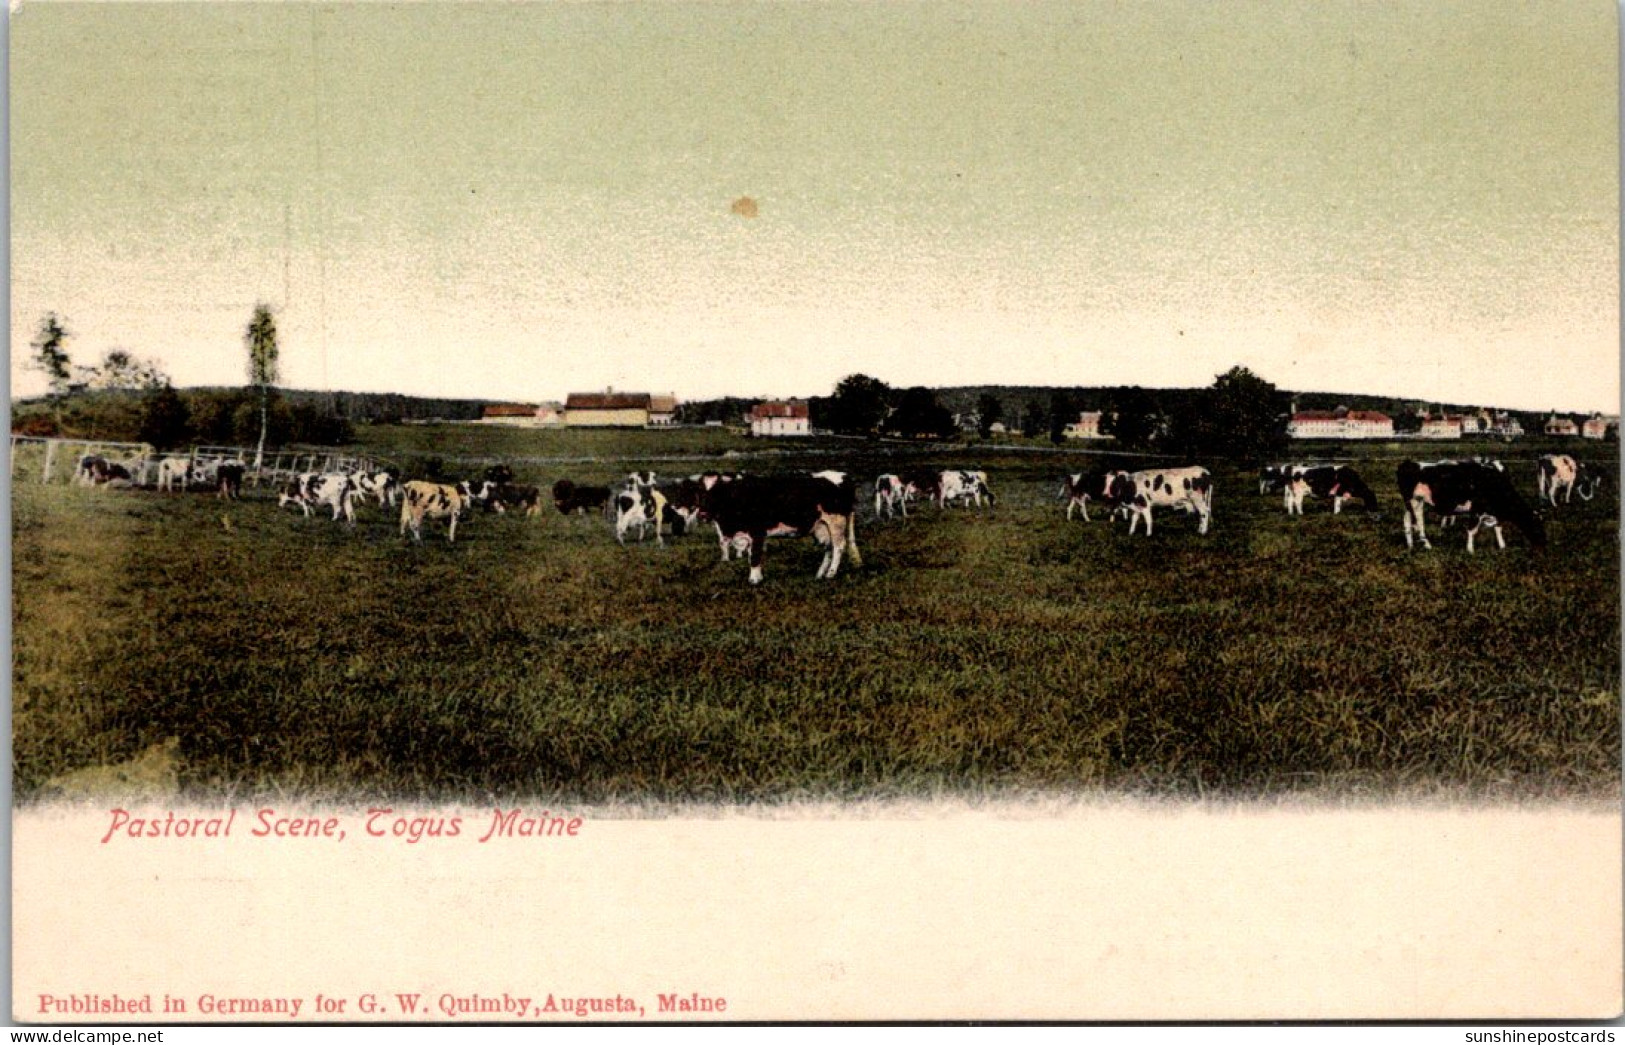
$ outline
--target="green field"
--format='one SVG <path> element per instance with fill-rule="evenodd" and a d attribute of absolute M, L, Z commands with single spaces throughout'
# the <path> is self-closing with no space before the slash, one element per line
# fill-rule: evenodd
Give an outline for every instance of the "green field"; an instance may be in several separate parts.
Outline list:
<path fill-rule="evenodd" d="M 1547 515 L 1551 548 L 1537 555 L 1516 532 L 1467 556 L 1462 530 L 1434 531 L 1434 550 L 1406 551 L 1392 472 L 1400 459 L 1496 452 L 1532 501 L 1534 457 L 1551 446 L 1390 445 L 1295 448 L 1293 457 L 1352 455 L 1383 501 L 1380 518 L 1309 504 L 1307 517 L 1290 520 L 1248 473 L 1217 465 L 1213 533 L 1197 537 L 1193 516 L 1163 513 L 1151 540 L 1104 521 L 1067 523 L 1058 493 L 1061 474 L 1088 465 L 1089 455 L 990 448 L 933 453 L 852 442 L 766 446 L 717 431 L 575 433 L 420 426 L 364 429 L 368 450 L 407 465 L 475 475 L 484 460 L 512 460 L 521 482 L 606 481 L 641 466 L 675 477 L 714 463 L 759 472 L 842 466 L 861 478 L 926 462 L 985 468 L 1001 501 L 992 511 L 922 509 L 905 522 L 859 517 L 863 564 L 826 583 L 812 579 L 821 553 L 810 540 L 771 540 L 763 586 L 750 588 L 741 562 L 723 564 L 710 531 L 620 548 L 602 518 L 476 515 L 449 546 L 433 523 L 421 547 L 400 539 L 394 514 L 369 505 L 356 529 L 277 508 L 266 490 L 229 505 L 205 496 L 37 485 L 21 475 L 13 487 L 14 781 L 19 798 L 56 795 L 93 768 L 151 764 L 194 798 L 270 793 L 314 798 L 548 796 L 586 801 L 721 800 L 1054 793 L 1283 795 L 1612 796 L 1620 784 L 1619 534 L 1615 488 Z M 1563 449 L 1617 472 L 1617 446 L 1570 442 Z"/>

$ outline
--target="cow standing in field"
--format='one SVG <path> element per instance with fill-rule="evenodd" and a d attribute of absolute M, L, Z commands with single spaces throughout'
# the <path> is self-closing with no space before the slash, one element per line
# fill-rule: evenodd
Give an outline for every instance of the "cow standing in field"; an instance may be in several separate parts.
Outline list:
<path fill-rule="evenodd" d="M 216 495 L 218 499 L 233 500 L 239 498 L 246 471 L 246 463 L 239 461 L 223 461 L 218 466 L 216 472 Z"/>
<path fill-rule="evenodd" d="M 1555 507 L 1559 493 L 1563 495 L 1564 504 L 1569 503 L 1573 494 L 1577 491 L 1585 502 L 1591 500 L 1595 495 L 1598 477 L 1572 456 L 1547 454 L 1537 460 L 1537 486 L 1539 497 Z"/>
<path fill-rule="evenodd" d="M 644 485 L 636 481 L 631 481 L 614 496 L 615 532 L 618 543 L 625 544 L 625 535 L 632 529 L 637 528 L 639 541 L 644 540 L 649 526 L 653 526 L 658 546 L 664 546 L 663 531 L 667 508 L 667 499 L 664 493 L 652 485 Z"/>
<path fill-rule="evenodd" d="M 768 535 L 810 535 L 828 549 L 815 576 L 823 580 L 836 576 L 844 556 L 850 555 L 854 565 L 862 565 L 855 534 L 855 491 L 850 483 L 817 476 L 775 476 L 714 483 L 705 491 L 700 515 L 714 523 L 724 546 L 742 537 L 746 542 L 750 563 L 749 583 L 760 584 L 764 576 L 765 542 Z"/>
<path fill-rule="evenodd" d="M 1288 515 L 1303 515 L 1303 503 L 1306 497 L 1312 495 L 1318 498 L 1330 498 L 1333 503 L 1333 514 L 1339 514 L 1343 501 L 1359 500 L 1370 513 L 1378 510 L 1377 496 L 1354 469 L 1341 465 L 1302 465 L 1289 467 L 1284 482 L 1284 501 Z"/>
<path fill-rule="evenodd" d="M 360 494 L 364 497 L 368 495 L 375 497 L 380 507 L 393 506 L 397 503 L 401 486 L 395 475 L 385 469 L 380 471 L 356 473 L 355 478 Z"/>
<path fill-rule="evenodd" d="M 457 523 L 461 515 L 469 510 L 470 505 L 463 492 L 456 486 L 420 481 L 410 481 L 403 485 L 400 521 L 400 533 L 404 537 L 409 528 L 414 541 L 421 542 L 422 522 L 427 518 L 444 518 L 448 520 L 448 543 L 454 542 Z"/>
<path fill-rule="evenodd" d="M 527 517 L 536 516 L 540 511 L 540 490 L 534 486 L 509 483 L 505 483 L 494 486 L 490 491 L 487 502 L 492 509 L 499 513 L 505 513 L 508 509 L 522 510 Z"/>
<path fill-rule="evenodd" d="M 875 512 L 877 517 L 885 519 L 897 513 L 907 518 L 907 498 L 908 487 L 897 474 L 882 474 L 875 481 Z"/>
<path fill-rule="evenodd" d="M 984 471 L 950 470 L 940 473 L 937 488 L 938 508 L 945 508 L 949 503 L 962 501 L 980 508 L 985 498 L 990 505 L 994 500 Z"/>
<path fill-rule="evenodd" d="M 167 457 L 160 460 L 157 469 L 157 486 L 160 492 L 171 492 L 178 482 L 180 490 L 185 491 L 191 478 L 191 461 L 186 457 Z"/>
<path fill-rule="evenodd" d="M 1198 533 L 1205 535 L 1209 530 L 1212 511 L 1213 482 L 1208 469 L 1196 466 L 1117 474 L 1112 481 L 1111 498 L 1126 507 L 1130 515 L 1130 536 L 1143 517 L 1147 536 L 1152 535 L 1152 512 L 1155 507 L 1170 507 L 1197 514 L 1199 518 Z"/>
<path fill-rule="evenodd" d="M 575 513 L 585 514 L 588 509 L 607 510 L 611 496 L 611 490 L 605 486 L 594 486 L 578 485 L 567 479 L 560 479 L 552 486 L 552 494 L 556 508 L 563 516 Z"/>
<path fill-rule="evenodd" d="M 738 474 L 708 472 L 692 476 L 677 483 L 668 496 L 668 509 L 690 528 L 707 518 L 704 507 L 709 498 L 709 491 L 719 484 L 728 484 L 744 478 Z M 738 535 L 731 538 L 724 535 L 720 524 L 716 528 L 723 562 L 729 562 L 734 551 L 744 558 L 749 546 L 748 538 Z"/>
<path fill-rule="evenodd" d="M 344 473 L 304 473 L 290 481 L 278 499 L 278 509 L 292 503 L 297 505 L 308 518 L 315 508 L 330 506 L 333 512 L 333 520 L 337 521 L 342 517 L 351 527 L 355 525 L 354 500 L 360 490 L 353 477 Z"/>
<path fill-rule="evenodd" d="M 1505 540 L 1500 524 L 1504 520 L 1510 522 L 1522 532 L 1537 550 L 1545 546 L 1546 535 L 1539 517 L 1522 499 L 1503 470 L 1471 461 L 1424 464 L 1406 460 L 1397 469 L 1397 485 L 1405 507 L 1404 526 L 1407 548 L 1413 547 L 1413 528 L 1424 548 L 1431 548 L 1424 526 L 1425 509 L 1431 507 L 1444 518 L 1460 517 L 1472 520 L 1467 537 L 1467 550 L 1473 552 L 1476 533 L 1483 527 L 1494 531 L 1499 547 L 1505 548 Z"/>
<path fill-rule="evenodd" d="M 1126 476 L 1127 472 L 1103 467 L 1087 473 L 1074 473 L 1067 476 L 1061 489 L 1061 494 L 1067 501 L 1067 521 L 1071 520 L 1074 508 L 1081 511 L 1083 522 L 1089 522 L 1088 504 L 1092 499 L 1110 511 L 1119 511 L 1124 509 L 1112 496 L 1115 477 Z"/>

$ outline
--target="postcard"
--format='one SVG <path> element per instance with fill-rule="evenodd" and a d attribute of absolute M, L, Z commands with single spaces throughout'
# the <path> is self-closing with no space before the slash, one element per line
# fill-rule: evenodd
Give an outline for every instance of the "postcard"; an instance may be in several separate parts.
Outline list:
<path fill-rule="evenodd" d="M 1606 1019 L 1621 1013 L 1618 16 L 1614 3 L 1140 2 L 28 3 L 10 14 L 12 1019 L 26 1024 Z"/>

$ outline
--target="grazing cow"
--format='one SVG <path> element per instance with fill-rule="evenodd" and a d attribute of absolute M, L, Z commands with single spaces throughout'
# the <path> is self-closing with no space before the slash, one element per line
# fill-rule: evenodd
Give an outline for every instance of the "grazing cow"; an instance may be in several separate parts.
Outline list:
<path fill-rule="evenodd" d="M 191 477 L 191 461 L 186 457 L 166 457 L 159 462 L 157 470 L 157 481 L 158 489 L 163 492 L 171 492 L 177 483 L 182 491 L 186 490 Z"/>
<path fill-rule="evenodd" d="M 448 520 L 448 543 L 454 542 L 458 519 L 470 509 L 470 503 L 460 487 L 417 480 L 403 484 L 400 523 L 400 533 L 404 537 L 410 527 L 413 539 L 421 543 L 421 528 L 425 518 L 444 518 Z"/>
<path fill-rule="evenodd" d="M 399 496 L 400 484 L 395 475 L 385 469 L 374 472 L 362 472 L 355 475 L 356 484 L 363 499 L 368 495 L 375 497 L 380 507 L 396 505 Z"/>
<path fill-rule="evenodd" d="M 1130 514 L 1130 536 L 1134 531 L 1140 519 L 1144 518 L 1147 537 L 1152 534 L 1152 512 L 1155 507 L 1171 507 L 1197 514 L 1200 519 L 1198 533 L 1204 535 L 1209 531 L 1212 509 L 1213 484 L 1209 470 L 1198 466 L 1119 473 L 1112 479 L 1111 498 L 1126 507 Z"/>
<path fill-rule="evenodd" d="M 1303 465 L 1288 467 L 1284 484 L 1284 502 L 1288 514 L 1302 515 L 1304 498 L 1309 495 L 1321 498 L 1332 498 L 1334 514 L 1340 514 L 1341 504 L 1348 500 L 1360 500 L 1369 512 L 1377 512 L 1378 504 L 1374 492 L 1352 468 L 1340 465 Z"/>
<path fill-rule="evenodd" d="M 1540 498 L 1555 506 L 1560 491 L 1565 504 L 1569 503 L 1573 493 L 1578 492 L 1584 501 L 1589 501 L 1594 497 L 1600 477 L 1570 455 L 1547 455 L 1541 456 L 1537 462 L 1537 486 Z"/>
<path fill-rule="evenodd" d="M 559 512 L 566 515 L 576 512 L 584 514 L 588 509 L 593 508 L 607 511 L 611 496 L 610 488 L 602 486 L 579 486 L 567 479 L 562 479 L 553 484 L 552 491 L 555 505 Z"/>
<path fill-rule="evenodd" d="M 504 513 L 509 509 L 523 510 L 527 517 L 534 516 L 540 513 L 540 491 L 536 486 L 502 483 L 491 488 L 487 503 L 494 510 L 499 513 Z"/>
<path fill-rule="evenodd" d="M 246 463 L 239 461 L 222 461 L 216 469 L 217 499 L 234 500 L 239 497 L 246 471 Z"/>
<path fill-rule="evenodd" d="M 669 492 L 667 510 L 673 518 L 673 533 L 680 533 L 707 518 L 704 508 L 709 496 L 709 491 L 719 484 L 730 484 L 744 477 L 738 474 L 707 472 L 679 481 Z M 723 562 L 730 561 L 731 552 L 737 551 L 742 558 L 748 549 L 748 540 L 740 535 L 730 538 L 723 535 L 721 527 L 716 526 Z"/>
<path fill-rule="evenodd" d="M 132 485 L 133 477 L 129 468 L 122 464 L 97 456 L 81 457 L 76 474 L 76 481 L 89 485 L 100 485 L 104 484 L 114 487 L 124 487 Z"/>
<path fill-rule="evenodd" d="M 987 482 L 986 473 L 981 471 L 949 470 L 940 473 L 936 494 L 939 508 L 945 508 L 950 502 L 963 501 L 981 507 L 984 496 L 991 505 L 994 499 Z"/>
<path fill-rule="evenodd" d="M 640 542 L 645 539 L 648 527 L 653 525 L 658 545 L 664 546 L 663 528 L 667 513 L 667 497 L 662 491 L 652 486 L 645 486 L 635 480 L 630 482 L 615 495 L 615 533 L 618 542 L 624 545 L 626 533 L 636 527 Z"/>
<path fill-rule="evenodd" d="M 855 534 L 855 492 L 851 484 L 813 476 L 775 476 L 714 483 L 704 494 L 701 515 L 715 524 L 724 546 L 744 538 L 750 559 L 749 583 L 760 584 L 764 576 L 765 542 L 768 535 L 810 535 L 828 549 L 816 574 L 821 580 L 835 577 L 844 556 L 849 554 L 854 565 L 862 565 Z"/>
<path fill-rule="evenodd" d="M 877 517 L 886 518 L 899 513 L 906 519 L 907 515 L 908 485 L 896 474 L 882 474 L 875 481 L 875 510 Z"/>
<path fill-rule="evenodd" d="M 1261 468 L 1259 472 L 1259 491 L 1260 495 L 1282 490 L 1286 485 L 1290 474 L 1295 468 L 1306 467 L 1302 465 L 1268 465 Z"/>
<path fill-rule="evenodd" d="M 334 522 L 342 518 L 351 526 L 355 525 L 354 500 L 360 490 L 353 476 L 343 473 L 305 473 L 290 481 L 278 500 L 278 509 L 289 504 L 297 504 L 308 518 L 314 509 L 325 505 L 332 508 Z"/>
<path fill-rule="evenodd" d="M 1094 500 L 1113 511 L 1124 511 L 1125 507 L 1113 497 L 1114 479 L 1120 475 L 1127 476 L 1126 472 L 1102 467 L 1088 473 L 1075 473 L 1067 476 L 1061 489 L 1061 496 L 1067 499 L 1067 521 L 1071 519 L 1074 508 L 1080 509 L 1084 523 L 1090 521 L 1087 510 L 1088 502 Z"/>
<path fill-rule="evenodd" d="M 1522 499 L 1503 470 L 1474 461 L 1426 464 L 1406 460 L 1397 469 L 1398 488 L 1405 507 L 1404 526 L 1407 548 L 1413 547 L 1413 527 L 1424 548 L 1431 548 L 1424 526 L 1424 509 L 1431 507 L 1444 518 L 1461 517 L 1472 520 L 1467 539 L 1467 550 L 1474 551 L 1474 538 L 1479 529 L 1486 527 L 1494 531 L 1499 547 L 1506 547 L 1500 523 L 1508 520 L 1522 532 L 1536 549 L 1543 548 L 1546 542 L 1544 527 L 1536 514 Z"/>

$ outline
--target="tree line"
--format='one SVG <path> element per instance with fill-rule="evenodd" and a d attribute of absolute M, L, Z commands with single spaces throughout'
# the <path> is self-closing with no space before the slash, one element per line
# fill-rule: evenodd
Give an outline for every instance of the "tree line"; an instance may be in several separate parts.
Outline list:
<path fill-rule="evenodd" d="M 862 372 L 840 380 L 830 395 L 809 399 L 809 420 L 815 428 L 851 437 L 949 440 L 973 432 L 984 440 L 998 430 L 1059 444 L 1065 440 L 1065 430 L 1086 410 L 1100 410 L 1102 434 L 1111 435 L 1122 450 L 1256 459 L 1278 453 L 1286 446 L 1291 395 L 1238 365 L 1220 375 L 1206 388 L 1153 390 L 1131 385 L 1102 389 L 1057 389 L 1021 395 L 989 389 L 976 393 L 974 410 L 951 411 L 934 390 L 919 386 L 898 389 Z M 755 401 L 731 398 L 684 405 L 689 417 L 738 422 Z"/>

